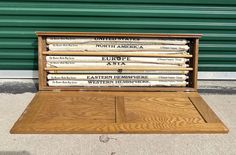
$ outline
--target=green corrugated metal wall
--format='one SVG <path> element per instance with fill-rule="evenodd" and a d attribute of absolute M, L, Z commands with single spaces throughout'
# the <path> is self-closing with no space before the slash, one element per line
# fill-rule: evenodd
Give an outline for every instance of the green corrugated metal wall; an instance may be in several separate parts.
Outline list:
<path fill-rule="evenodd" d="M 23 0 L 25 1 L 9 0 L 7 1 L 0 1 L 0 69 L 10 69 L 14 70 L 19 69 L 28 70 L 37 69 L 37 39 L 35 35 L 35 31 L 96 31 L 101 32 L 106 31 L 113 32 L 144 32 L 167 33 L 201 33 L 205 35 L 200 42 L 199 71 L 236 71 L 236 0 L 199 0 L 195 1 L 181 0 L 178 1 L 174 0 L 71 0 L 67 1 L 63 0 L 53 0 L 49 2 L 45 0 L 37 1 Z"/>

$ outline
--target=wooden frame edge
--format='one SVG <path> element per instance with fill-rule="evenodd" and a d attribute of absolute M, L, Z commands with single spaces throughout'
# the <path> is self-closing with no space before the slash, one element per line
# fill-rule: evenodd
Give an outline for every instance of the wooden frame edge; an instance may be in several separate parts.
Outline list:
<path fill-rule="evenodd" d="M 165 37 L 182 38 L 184 37 L 189 38 L 201 38 L 202 34 L 192 34 L 184 33 L 180 34 L 166 33 L 135 33 L 117 32 L 43 32 L 39 31 L 35 33 L 37 34 L 35 35 L 40 36 L 55 36 L 53 35 L 62 36 L 123 36 L 125 35 L 129 37 Z"/>
<path fill-rule="evenodd" d="M 36 102 L 39 98 L 40 94 L 40 92 L 37 92 L 33 98 L 21 114 L 20 116 L 14 124 L 10 130 L 11 135 L 12 134 L 15 133 L 15 132 L 17 128 L 21 122 L 21 120 L 24 116 L 24 115 L 27 111 L 27 110 L 31 108 L 32 104 Z"/>
<path fill-rule="evenodd" d="M 167 127 L 160 127 L 158 123 L 112 123 L 108 124 L 102 123 L 91 124 L 87 123 L 89 124 L 83 124 L 83 126 L 76 126 L 75 128 L 74 124 L 62 124 L 64 125 L 58 124 L 53 127 L 59 130 L 50 130 L 44 127 L 43 123 L 42 125 L 42 129 L 36 128 L 31 125 L 29 126 L 25 125 L 27 128 L 27 130 L 12 130 L 11 134 L 109 134 L 116 134 L 120 133 L 125 134 L 130 134 L 128 133 L 137 134 L 141 133 L 144 134 L 194 134 L 198 133 L 205 134 L 226 133 L 224 127 L 218 123 L 200 124 L 195 124 L 181 127 L 177 128 Z M 61 130 L 63 129 L 65 125 L 69 128 L 73 128 L 74 129 L 69 131 L 65 130 Z"/>
<path fill-rule="evenodd" d="M 229 130 L 226 126 L 220 119 L 216 114 L 210 107 L 202 98 L 202 97 L 198 96 L 200 97 L 189 97 L 189 99 L 192 103 L 196 109 L 205 121 L 206 123 L 210 124 L 214 123 L 212 124 L 217 124 L 222 127 L 223 130 L 221 131 L 224 133 L 228 133 L 229 131 Z"/>

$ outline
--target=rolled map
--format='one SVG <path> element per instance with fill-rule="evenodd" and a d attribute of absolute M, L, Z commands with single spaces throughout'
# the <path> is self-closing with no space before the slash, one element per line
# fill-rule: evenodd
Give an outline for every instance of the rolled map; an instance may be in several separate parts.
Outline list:
<path fill-rule="evenodd" d="M 188 65 L 186 64 L 164 64 L 146 63 L 134 63 L 116 62 L 98 63 L 73 62 L 68 62 L 69 61 L 65 62 L 47 62 L 46 65 L 47 67 L 60 68 L 77 68 L 94 67 L 98 67 L 115 68 L 120 68 L 137 67 L 135 68 L 142 67 L 151 67 L 149 68 L 156 67 L 163 67 L 161 68 L 170 67 L 174 67 L 172 68 L 181 67 L 188 67 Z"/>
<path fill-rule="evenodd" d="M 47 41 L 48 44 L 59 44 L 63 43 L 78 44 L 89 44 L 105 42 L 106 43 L 117 43 L 126 44 L 124 43 L 133 44 L 167 44 L 171 45 L 172 44 L 179 45 L 183 45 L 188 43 L 189 42 L 185 39 L 175 39 L 157 38 L 145 38 L 127 37 L 47 37 L 46 41 Z"/>
<path fill-rule="evenodd" d="M 143 86 L 147 87 L 147 86 L 151 87 L 158 86 L 185 86 L 189 83 L 185 81 L 157 81 L 141 80 L 135 81 L 137 80 L 124 80 L 120 81 L 110 80 L 96 80 L 98 81 L 92 80 L 84 81 L 66 80 L 49 80 L 48 83 L 49 86 L 74 86 L 93 87 L 132 87 Z"/>
<path fill-rule="evenodd" d="M 98 52 L 103 52 L 107 51 L 112 52 L 116 52 L 127 51 L 125 52 L 134 51 L 146 51 L 173 52 L 185 52 L 189 50 L 189 46 L 185 45 L 132 45 L 114 44 L 49 44 L 48 47 L 49 51 L 80 51 L 87 52 L 91 51 Z"/>
<path fill-rule="evenodd" d="M 149 80 L 153 81 L 157 80 L 164 81 L 182 81 L 187 79 L 189 77 L 185 75 L 161 75 L 143 74 L 48 74 L 47 78 L 51 80 L 51 79 L 62 80 Z"/>
<path fill-rule="evenodd" d="M 189 59 L 183 58 L 171 58 L 153 57 L 135 57 L 117 56 L 46 56 L 46 61 L 49 62 L 61 62 L 65 61 L 80 62 L 131 62 L 150 63 L 167 64 L 184 64 L 189 61 Z"/>
<path fill-rule="evenodd" d="M 102 74 L 114 73 L 125 74 L 160 74 L 158 75 L 166 74 L 170 75 L 177 74 L 187 74 L 190 72 L 188 71 L 153 71 L 149 70 L 139 71 L 123 71 L 119 72 L 114 70 L 108 71 L 100 71 L 96 70 L 88 71 L 78 71 L 80 70 L 74 71 L 70 71 L 66 70 L 62 71 L 53 71 L 51 70 L 47 72 L 51 73 L 55 73 L 72 74 L 87 74 L 91 73 Z"/>

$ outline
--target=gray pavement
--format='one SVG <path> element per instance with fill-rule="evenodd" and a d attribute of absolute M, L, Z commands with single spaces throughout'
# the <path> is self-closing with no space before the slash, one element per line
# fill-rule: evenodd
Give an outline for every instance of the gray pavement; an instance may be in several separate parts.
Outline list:
<path fill-rule="evenodd" d="M 151 154 L 178 155 L 206 155 L 204 154 L 220 155 L 224 154 L 231 155 L 236 155 L 236 85 L 236 81 L 199 81 L 199 90 L 202 96 L 227 126 L 231 131 L 227 134 L 109 134 L 105 135 L 97 134 L 47 135 L 14 135 L 9 133 L 9 130 L 27 106 L 37 90 L 36 87 L 38 81 L 26 80 L 0 80 L 0 155 L 55 155 L 73 155 L 71 154 L 92 155 L 153 155 Z"/>

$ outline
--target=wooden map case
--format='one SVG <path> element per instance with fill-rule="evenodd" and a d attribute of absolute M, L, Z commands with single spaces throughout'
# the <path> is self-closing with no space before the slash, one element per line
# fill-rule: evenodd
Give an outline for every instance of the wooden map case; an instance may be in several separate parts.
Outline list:
<path fill-rule="evenodd" d="M 32 133 L 37 134 L 68 133 L 72 134 L 77 133 L 227 133 L 228 129 L 201 97 L 197 91 L 198 57 L 199 39 L 202 36 L 198 34 L 172 34 L 126 33 L 106 33 L 84 32 L 38 32 L 38 53 L 39 75 L 39 90 L 31 102 L 9 132 L 17 134 L 28 134 Z M 185 87 L 127 87 L 123 88 L 109 87 L 51 87 L 47 85 L 47 70 L 51 70 L 46 67 L 46 55 L 72 55 L 72 52 L 48 52 L 46 49 L 46 36 L 81 36 L 128 37 L 183 38 L 189 40 L 190 54 L 183 57 L 190 58 L 189 67 L 189 85 Z M 73 55 L 81 55 L 122 56 L 155 56 L 168 57 L 164 55 L 146 55 L 142 53 L 127 54 L 123 52 L 99 52 L 99 54 L 95 52 L 79 52 L 73 52 Z M 75 70 L 72 67 L 67 70 Z M 83 70 L 91 70 L 89 67 Z M 161 70 L 161 68 L 157 68 L 154 70 Z M 173 57 L 180 57 L 179 54 Z M 56 67 L 54 70 L 58 70 Z"/>

